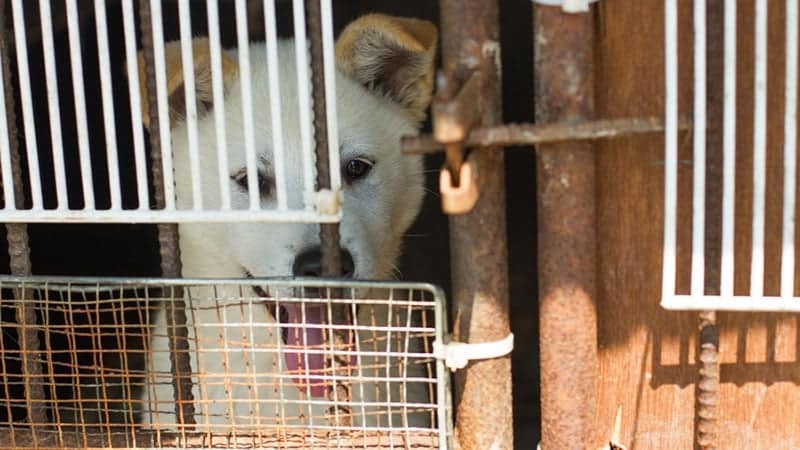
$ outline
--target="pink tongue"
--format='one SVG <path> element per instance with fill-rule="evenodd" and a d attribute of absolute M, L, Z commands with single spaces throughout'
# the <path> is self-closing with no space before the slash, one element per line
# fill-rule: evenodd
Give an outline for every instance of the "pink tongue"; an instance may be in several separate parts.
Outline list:
<path fill-rule="evenodd" d="M 324 349 L 323 328 L 303 327 L 303 323 L 310 325 L 323 325 L 325 321 L 324 306 L 306 306 L 304 319 L 301 305 L 289 304 L 284 306 L 288 314 L 288 324 L 284 325 L 288 327 L 285 356 L 288 370 L 295 375 L 294 379 L 299 389 L 304 393 L 309 392 L 312 397 L 325 397 L 327 390 L 327 383 L 319 378 L 325 372 L 325 359 L 323 353 L 313 353 L 307 352 L 308 348 L 319 351 Z"/>
<path fill-rule="evenodd" d="M 283 306 L 288 314 L 288 323 L 282 325 L 287 328 L 285 356 L 288 370 L 292 374 L 297 387 L 304 393 L 309 393 L 313 397 L 322 397 L 326 396 L 331 381 L 322 380 L 321 376 L 326 372 L 325 356 L 321 351 L 325 349 L 324 330 L 321 326 L 326 324 L 325 305 L 305 305 L 305 318 L 303 314 L 304 305 L 296 304 L 287 304 Z M 356 366 L 356 357 L 352 354 L 349 359 L 349 365 L 352 367 Z M 316 327 L 307 327 L 303 325 L 313 325 Z M 352 350 L 352 346 L 348 346 L 348 350 Z M 307 350 L 316 350 L 313 353 Z M 340 361 L 337 365 L 341 365 Z"/>

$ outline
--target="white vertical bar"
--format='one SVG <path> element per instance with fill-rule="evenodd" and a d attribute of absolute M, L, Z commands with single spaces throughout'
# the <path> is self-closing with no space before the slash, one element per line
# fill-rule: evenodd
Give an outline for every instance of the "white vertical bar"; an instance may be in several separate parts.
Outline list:
<path fill-rule="evenodd" d="M 736 142 L 736 7 L 737 0 L 726 0 L 724 15 L 724 102 L 723 135 L 723 203 L 721 268 L 720 291 L 722 296 L 732 296 L 734 284 L 734 255 L 735 202 Z"/>
<path fill-rule="evenodd" d="M 210 58 L 211 64 L 213 100 L 214 104 L 215 133 L 216 137 L 218 164 L 218 171 L 220 186 L 221 209 L 229 210 L 231 205 L 230 192 L 230 184 L 227 151 L 227 141 L 225 117 L 224 94 L 223 71 L 221 54 L 222 54 L 217 0 L 207 0 L 207 11 L 209 31 Z"/>
<path fill-rule="evenodd" d="M 131 120 L 136 170 L 136 178 L 139 209 L 149 209 L 149 196 L 143 126 L 142 117 L 140 85 L 136 41 L 136 34 L 133 5 L 132 0 L 122 0 L 126 56 L 127 60 L 128 81 L 131 112 Z"/>
<path fill-rule="evenodd" d="M 333 21 L 332 7 L 331 0 L 321 0 L 322 41 L 323 43 L 324 77 L 326 97 L 328 136 L 331 190 L 335 192 L 341 190 L 340 157 L 338 131 L 337 108 L 337 93 L 335 85 L 335 77 L 336 71 L 335 67 Z"/>
<path fill-rule="evenodd" d="M 12 0 L 12 7 L 17 64 L 26 148 L 29 175 L 30 179 L 32 210 L 43 210 L 43 204 L 41 180 L 38 157 L 38 149 L 30 83 L 26 31 L 23 6 L 21 0 Z"/>
<path fill-rule="evenodd" d="M 309 86 L 310 78 L 308 70 L 308 47 L 303 0 L 293 0 L 294 32 L 298 94 L 301 143 L 304 183 L 304 193 L 313 193 L 315 183 L 312 152 L 311 109 L 312 101 Z"/>
<path fill-rule="evenodd" d="M 154 58 L 159 124 L 159 128 L 163 175 L 163 182 L 165 206 L 166 211 L 175 210 L 174 180 L 172 158 L 171 136 L 166 75 L 166 67 L 161 0 L 151 0 L 150 4 L 151 8 L 152 26 L 154 50 Z"/>
<path fill-rule="evenodd" d="M 794 236 L 796 197 L 795 199 L 796 179 L 797 88 L 798 66 L 798 7 L 797 0 L 786 0 L 786 59 L 785 92 L 784 145 L 783 227 L 781 273 L 781 297 L 792 297 L 794 290 L 795 247 Z"/>
<path fill-rule="evenodd" d="M 662 279 L 662 302 L 675 295 L 676 259 L 675 251 L 676 243 L 677 185 L 677 117 L 678 72 L 677 59 L 677 0 L 665 0 L 665 94 L 666 98 L 665 123 L 665 190 L 664 213 L 664 241 Z"/>
<path fill-rule="evenodd" d="M 706 0 L 694 0 L 694 100 L 693 167 L 693 227 L 691 289 L 691 295 L 701 297 L 704 293 L 704 282 L 705 208 L 706 145 Z"/>
<path fill-rule="evenodd" d="M 391 345 L 392 341 L 392 335 L 391 326 L 393 325 L 392 318 L 392 314 L 394 295 L 394 289 L 390 290 L 389 301 L 387 308 L 386 349 L 386 355 L 385 369 L 386 383 L 385 387 L 386 397 L 386 404 L 388 427 L 393 429 L 392 395 L 391 397 L 392 392 L 390 379 L 391 375 L 391 358 L 390 356 L 392 349 Z M 390 449 L 394 447 L 393 445 L 392 432 L 389 436 Z M 323 24 L 325 20 L 323 15 Z"/>
<path fill-rule="evenodd" d="M 6 96 L 5 89 L 5 75 L 2 64 L 0 64 L 0 114 L 3 114 L 0 118 L 0 173 L 2 177 L 2 182 L 4 201 L 4 210 L 15 210 L 15 196 L 13 178 L 13 174 L 11 168 L 11 154 L 7 116 L 7 105 L 5 101 Z M 0 48 L 0 62 L 4 56 Z"/>
<path fill-rule="evenodd" d="M 182 56 L 183 86 L 185 93 L 185 105 L 187 132 L 189 148 L 190 169 L 193 203 L 193 210 L 203 210 L 203 204 L 198 143 L 195 76 L 190 12 L 189 7 L 189 0 L 179 0 L 178 5 L 179 15 L 180 40 Z"/>
<path fill-rule="evenodd" d="M 278 209 L 283 210 L 287 207 L 286 193 L 288 188 L 286 182 L 284 159 L 284 146 L 281 107 L 280 84 L 278 70 L 277 38 L 274 0 L 264 0 L 264 14 L 266 38 L 267 63 L 271 120 L 272 126 L 274 169 Z"/>
<path fill-rule="evenodd" d="M 756 0 L 755 9 L 755 92 L 754 125 L 753 174 L 753 206 L 751 278 L 750 295 L 757 298 L 763 295 L 764 261 L 764 236 L 766 177 L 766 98 L 767 68 L 766 64 L 767 52 L 767 0 Z"/>
<path fill-rule="evenodd" d="M 50 0 L 43 0 L 39 2 L 42 44 L 44 61 L 51 139 L 51 143 L 54 171 L 57 202 L 57 210 L 69 209 L 68 201 L 66 175 L 63 151 L 63 140 L 62 136 L 57 74 L 54 54 L 55 48 L 52 27 L 52 17 L 50 5 Z"/>
<path fill-rule="evenodd" d="M 80 26 L 76 0 L 66 0 L 66 7 L 70 54 L 70 62 L 72 77 L 77 132 L 84 204 L 84 210 L 95 210 L 95 202 L 89 140 L 87 115 L 83 75 L 83 66 L 80 39 Z"/>
<path fill-rule="evenodd" d="M 101 90 L 107 157 L 107 162 L 111 199 L 111 210 L 121 209 L 121 189 L 119 171 L 115 116 L 113 100 L 113 89 L 110 70 L 110 62 L 106 12 L 104 0 L 95 0 L 96 31 L 98 44 L 99 69 L 101 85 Z"/>
<path fill-rule="evenodd" d="M 240 76 L 241 80 L 242 108 L 245 142 L 248 189 L 251 210 L 260 210 L 260 198 L 257 163 L 254 139 L 253 112 L 249 48 L 249 43 L 247 27 L 247 10 L 245 0 L 236 0 L 235 5 Z"/>

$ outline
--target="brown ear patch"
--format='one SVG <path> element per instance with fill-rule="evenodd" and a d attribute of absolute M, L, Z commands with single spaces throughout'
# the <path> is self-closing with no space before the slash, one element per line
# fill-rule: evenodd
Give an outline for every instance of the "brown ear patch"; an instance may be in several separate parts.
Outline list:
<path fill-rule="evenodd" d="M 186 93 L 185 84 L 181 83 L 168 97 L 168 102 L 170 114 L 170 120 L 171 124 L 184 119 L 186 114 Z M 206 93 L 202 92 L 198 89 L 195 96 L 196 107 L 198 116 L 200 116 L 211 110 L 213 106 L 213 92 Z"/>
<path fill-rule="evenodd" d="M 433 86 L 434 62 L 438 33 L 435 25 L 427 21 L 374 14 L 361 17 L 346 27 L 336 43 L 336 58 L 339 69 L 356 81 L 392 99 L 404 107 L 414 117 L 419 120 L 424 119 L 426 110 L 431 100 Z"/>
<path fill-rule="evenodd" d="M 170 115 L 170 122 L 171 126 L 184 117 L 186 112 L 186 97 L 183 73 L 182 54 L 180 41 L 173 41 L 165 44 L 165 50 L 166 83 Z M 195 81 L 195 95 L 199 115 L 213 107 L 213 95 L 210 46 L 207 38 L 195 38 L 192 42 L 192 51 Z M 138 54 L 140 90 L 142 103 L 142 119 L 145 126 L 149 128 L 149 109 L 146 72 L 143 53 Z M 237 72 L 237 63 L 223 50 L 221 55 L 222 77 L 224 84 L 234 78 Z"/>

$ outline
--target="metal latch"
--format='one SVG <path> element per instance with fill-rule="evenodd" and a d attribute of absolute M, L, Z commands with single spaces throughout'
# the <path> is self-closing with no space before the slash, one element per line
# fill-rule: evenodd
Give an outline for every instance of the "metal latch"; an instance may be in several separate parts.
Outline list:
<path fill-rule="evenodd" d="M 455 77 L 440 73 L 437 79 L 437 97 L 433 106 L 433 134 L 437 142 L 444 144 L 447 164 L 440 171 L 440 188 L 443 211 L 448 214 L 462 214 L 470 211 L 478 200 L 479 194 L 476 164 L 471 162 L 464 144 L 471 128 L 478 124 L 485 108 L 481 100 L 481 92 L 484 88 L 485 76 L 479 70 L 473 70 L 457 92 Z"/>

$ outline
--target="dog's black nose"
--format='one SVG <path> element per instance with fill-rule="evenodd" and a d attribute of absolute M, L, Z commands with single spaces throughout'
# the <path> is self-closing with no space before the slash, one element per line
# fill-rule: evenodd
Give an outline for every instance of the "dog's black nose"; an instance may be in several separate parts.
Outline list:
<path fill-rule="evenodd" d="M 319 247 L 314 247 L 303 252 L 296 256 L 293 265 L 293 275 L 303 277 L 320 277 L 322 273 L 322 266 L 321 261 L 322 255 Z M 353 278 L 355 269 L 353 258 L 349 251 L 341 248 L 341 255 L 342 277 L 347 278 Z"/>

